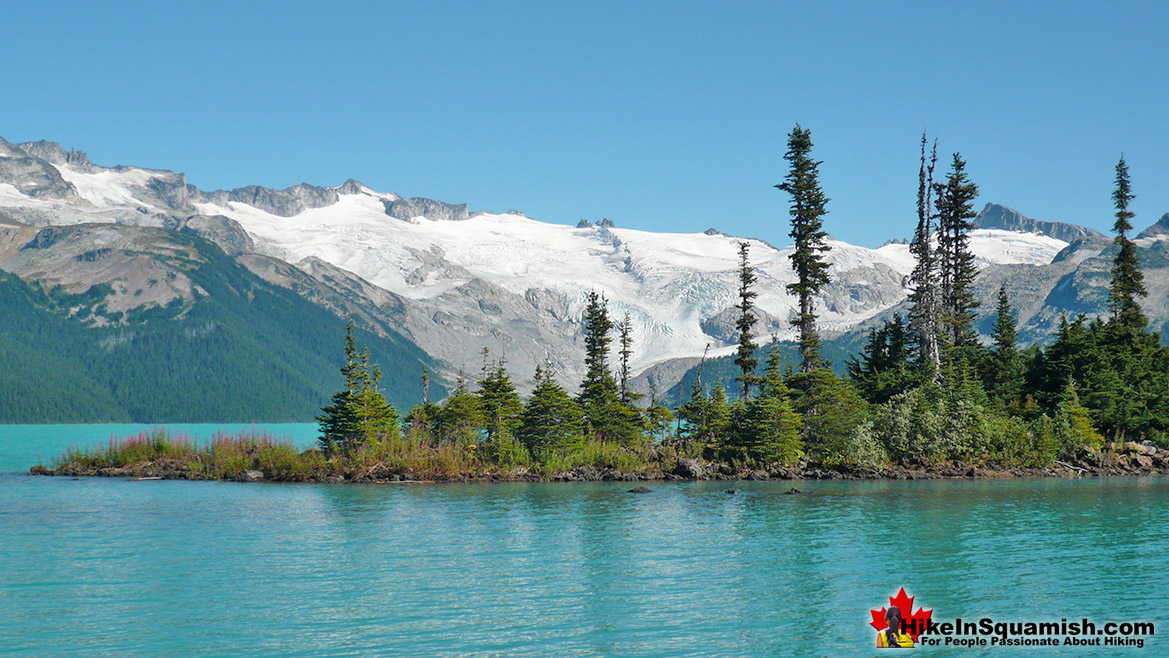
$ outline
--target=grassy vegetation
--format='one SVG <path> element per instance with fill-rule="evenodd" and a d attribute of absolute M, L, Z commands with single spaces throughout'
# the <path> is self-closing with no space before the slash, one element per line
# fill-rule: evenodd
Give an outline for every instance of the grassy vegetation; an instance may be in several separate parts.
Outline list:
<path fill-rule="evenodd" d="M 486 445 L 473 442 L 436 444 L 415 432 L 378 438 L 349 451 L 336 451 L 328 456 L 317 448 L 298 450 L 290 440 L 255 431 L 232 435 L 216 433 L 209 442 L 200 442 L 185 434 L 173 434 L 161 429 L 125 437 L 113 437 L 97 447 L 71 448 L 55 460 L 50 469 L 33 471 L 64 475 L 108 475 L 218 480 L 247 480 L 249 471 L 259 471 L 265 480 L 298 482 L 491 479 L 555 479 L 583 467 L 632 474 L 646 478 L 663 478 L 662 464 L 674 464 L 679 453 L 675 448 L 648 446 L 639 449 L 596 441 L 583 441 L 568 447 L 546 451 L 536 460 L 522 448 L 504 460 Z"/>

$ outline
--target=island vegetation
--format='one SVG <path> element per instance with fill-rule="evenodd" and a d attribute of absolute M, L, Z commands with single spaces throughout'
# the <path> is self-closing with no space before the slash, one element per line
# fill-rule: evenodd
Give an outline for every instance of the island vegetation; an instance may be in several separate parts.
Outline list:
<path fill-rule="evenodd" d="M 618 479 L 818 477 L 901 477 L 1148 472 L 1169 468 L 1169 351 L 1148 327 L 1139 300 L 1147 294 L 1130 230 L 1132 189 L 1124 157 L 1115 165 L 1115 239 L 1107 312 L 1095 317 L 1064 317 L 1051 343 L 1021 349 L 1007 288 L 999 289 L 991 341 L 983 343 L 974 328 L 980 309 L 972 290 L 977 273 L 968 242 L 977 190 L 957 152 L 942 180 L 935 180 L 938 147 L 922 137 L 908 317 L 896 316 L 870 331 L 861 353 L 848 362 L 846 376 L 839 376 L 822 360 L 813 299 L 830 280 L 825 253 L 830 249 L 823 226 L 828 200 L 819 185 L 810 132 L 797 125 L 788 137 L 788 174 L 777 187 L 789 195 L 795 281 L 787 290 L 797 298 L 798 363 L 784 361 L 774 339 L 761 356 L 754 329 L 755 276 L 746 242 L 740 244 L 736 366 L 741 372 L 732 391 L 717 383 L 708 394 L 698 375 L 688 398 L 671 410 L 652 387 L 646 396 L 631 389 L 632 324 L 628 315 L 616 321 L 601 293 L 589 293 L 584 313 L 585 375 L 574 391 L 561 386 L 550 364 L 536 368 L 532 393 L 522 400 L 503 359 L 487 353 L 473 383 L 461 372 L 451 393 L 439 403 L 428 400 L 429 374 L 423 371 L 423 400 L 402 415 L 382 394 L 382 373 L 356 345 L 351 324 L 345 343 L 344 385 L 321 411 L 319 445 L 304 451 L 266 435 L 218 436 L 205 446 L 160 432 L 112 442 L 98 449 L 71 451 L 37 473 L 283 481 L 358 481 L 501 479 Z"/>

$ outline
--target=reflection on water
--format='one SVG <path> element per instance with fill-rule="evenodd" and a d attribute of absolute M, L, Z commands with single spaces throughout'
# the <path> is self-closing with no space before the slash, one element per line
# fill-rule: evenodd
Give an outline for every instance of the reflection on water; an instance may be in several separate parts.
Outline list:
<path fill-rule="evenodd" d="M 739 495 L 727 495 L 725 483 L 651 484 L 652 494 L 627 495 L 628 484 L 296 485 L 77 480 L 0 475 L 0 636 L 14 655 L 468 655 L 838 655 L 862 652 L 874 642 L 867 611 L 903 586 L 938 617 L 1064 618 L 1086 616 L 1106 620 L 1154 620 L 1169 610 L 1169 594 L 1161 575 L 1169 541 L 1163 510 L 1169 499 L 1169 479 L 801 483 L 805 495 L 783 495 L 790 483 L 738 483 Z M 1149 656 L 1167 647 L 1155 637 L 1145 646 Z"/>

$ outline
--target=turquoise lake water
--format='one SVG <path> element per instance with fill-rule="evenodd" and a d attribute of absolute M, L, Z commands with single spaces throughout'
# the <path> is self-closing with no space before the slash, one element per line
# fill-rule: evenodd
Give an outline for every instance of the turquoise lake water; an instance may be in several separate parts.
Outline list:
<path fill-rule="evenodd" d="M 1150 621 L 1169 632 L 1169 591 L 1164 574 L 1169 552 L 1169 477 L 1059 480 L 796 483 L 805 494 L 783 495 L 792 482 L 650 483 L 650 494 L 626 494 L 629 483 L 509 484 L 288 485 L 31 477 L 17 473 L 86 433 L 74 427 L 0 428 L 0 593 L 0 656 L 466 656 L 828 656 L 877 654 L 868 610 L 881 607 L 902 586 L 939 619 Z M 1154 635 L 1142 649 L 1093 648 L 917 649 L 934 655 L 1169 655 L 1169 641 Z M 297 442 L 311 442 L 313 426 L 286 429 Z M 103 425 L 90 442 L 106 441 L 111 431 Z"/>

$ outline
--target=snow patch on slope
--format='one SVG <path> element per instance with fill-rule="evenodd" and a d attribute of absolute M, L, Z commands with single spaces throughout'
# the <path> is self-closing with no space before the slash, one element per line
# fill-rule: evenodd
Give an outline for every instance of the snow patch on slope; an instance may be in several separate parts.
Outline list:
<path fill-rule="evenodd" d="M 1029 264 L 1038 265 L 1049 264 L 1059 252 L 1068 246 L 1067 242 L 1037 233 L 1025 233 L 995 229 L 975 229 L 969 233 L 971 250 L 975 257 L 976 266 L 980 269 L 996 264 Z M 873 251 L 898 264 L 899 270 L 906 274 L 911 272 L 915 265 L 915 261 L 908 244 L 890 243 Z"/>
<path fill-rule="evenodd" d="M 148 207 L 135 196 L 133 188 L 145 187 L 158 174 L 143 169 L 129 168 L 122 170 L 106 170 L 90 173 L 78 170 L 67 164 L 53 164 L 64 180 L 74 186 L 80 196 L 99 208 L 119 206 L 128 206 Z"/>
<path fill-rule="evenodd" d="M 263 250 L 295 263 L 314 256 L 350 271 L 383 288 L 410 299 L 440 301 L 445 294 L 478 278 L 521 296 L 533 289 L 552 291 L 570 299 L 569 314 L 578 317 L 590 289 L 604 292 L 617 319 L 629 311 L 635 327 L 636 367 L 643 367 L 664 359 L 700 354 L 712 340 L 700 324 L 737 303 L 738 238 L 724 235 L 657 233 L 622 228 L 576 227 L 543 223 L 517 214 L 476 213 L 465 221 L 432 221 L 420 216 L 404 221 L 385 214 L 384 195 L 362 187 L 358 193 L 341 194 L 336 204 L 284 218 L 238 202 L 196 204 L 202 213 L 225 215 L 239 222 Z M 833 280 L 854 288 L 873 288 L 817 307 L 821 329 L 843 331 L 903 300 L 901 281 L 914 267 L 907 245 L 892 244 L 873 250 L 830 239 L 828 257 Z M 794 248 L 777 249 L 761 241 L 749 239 L 751 262 L 759 274 L 757 307 L 783 322 L 795 313 L 796 301 L 785 288 L 796 280 L 789 261 Z M 970 242 L 980 268 L 993 263 L 1047 263 L 1067 244 L 1042 235 L 996 230 L 975 230 Z M 714 354 L 733 350 L 733 346 L 714 344 Z M 779 328 L 780 338 L 793 337 L 791 328 Z"/>

